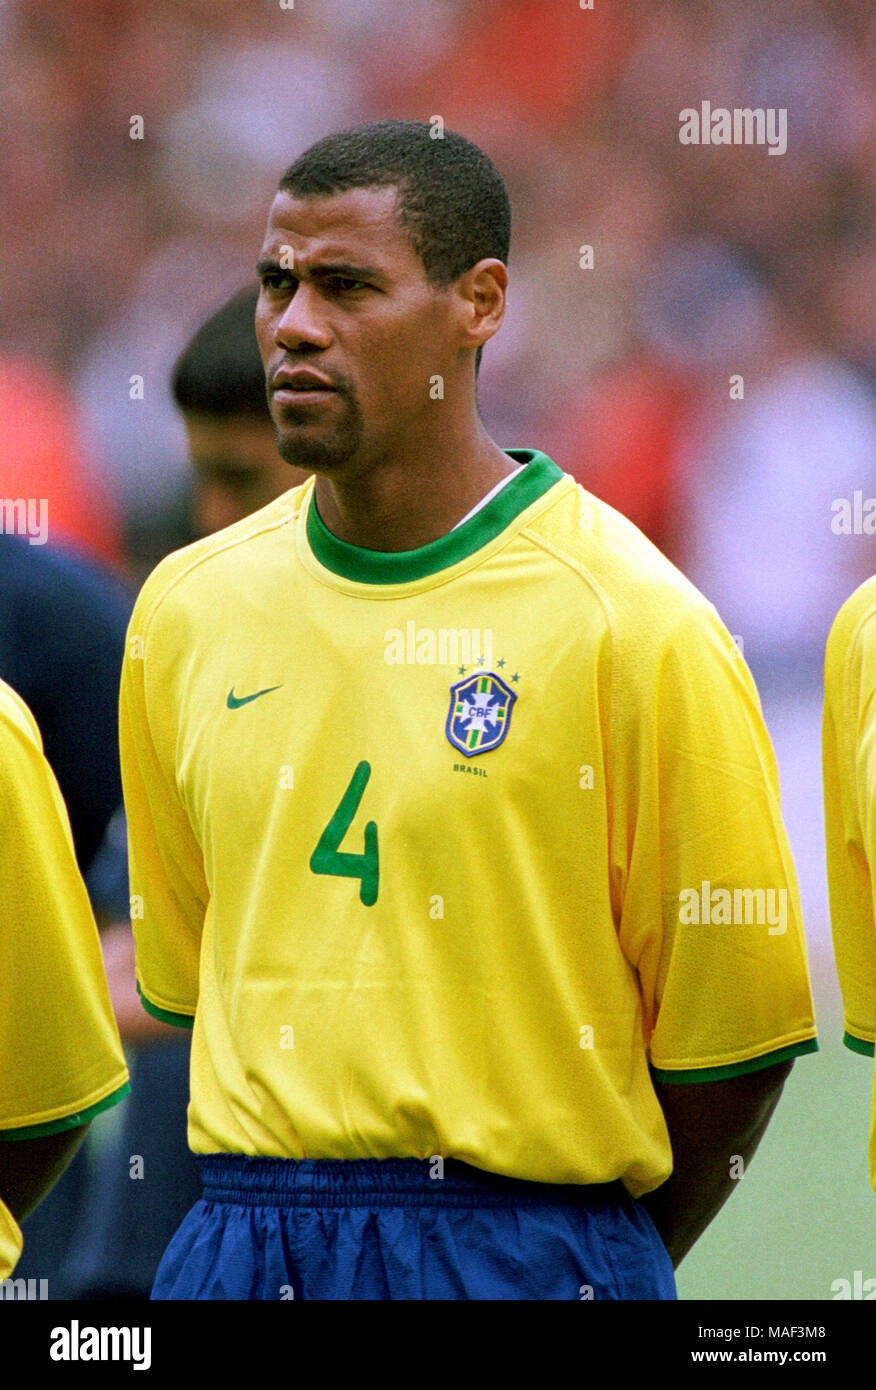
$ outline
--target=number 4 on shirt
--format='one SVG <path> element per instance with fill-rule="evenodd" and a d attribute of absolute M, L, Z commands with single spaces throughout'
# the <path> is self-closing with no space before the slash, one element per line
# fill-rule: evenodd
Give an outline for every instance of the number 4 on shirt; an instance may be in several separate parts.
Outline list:
<path fill-rule="evenodd" d="M 371 906 L 377 901 L 379 880 L 378 838 L 376 821 L 366 823 L 364 835 L 365 848 L 362 854 L 342 853 L 339 847 L 355 815 L 371 773 L 370 763 L 362 761 L 358 765 L 348 786 L 332 817 L 322 834 L 310 860 L 310 868 L 315 873 L 360 879 L 360 899 L 364 905 Z"/>

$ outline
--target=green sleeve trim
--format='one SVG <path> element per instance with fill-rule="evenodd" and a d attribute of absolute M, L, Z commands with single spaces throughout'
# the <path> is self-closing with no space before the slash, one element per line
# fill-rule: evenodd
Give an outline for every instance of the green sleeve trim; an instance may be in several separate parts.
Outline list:
<path fill-rule="evenodd" d="M 125 1081 L 123 1085 L 107 1097 L 86 1109 L 55 1120 L 11 1130 L 0 1130 L 0 1141 L 15 1141 L 33 1139 L 60 1133 L 88 1124 L 99 1114 L 116 1104 L 129 1094 L 131 1089 L 129 1081 Z"/>
<path fill-rule="evenodd" d="M 872 1058 L 876 1055 L 876 1044 L 857 1037 L 846 1030 L 843 1036 L 843 1043 L 850 1050 L 856 1053 Z"/>
<path fill-rule="evenodd" d="M 729 1065 L 702 1069 L 672 1071 L 651 1067 L 652 1078 L 662 1083 L 686 1084 L 726 1080 L 770 1067 L 804 1054 L 813 1053 L 820 1049 L 816 1038 L 811 1038 L 767 1054 Z"/>
<path fill-rule="evenodd" d="M 159 1021 L 174 1026 L 187 1029 L 193 1029 L 194 1017 L 189 1015 L 167 1011 L 152 1003 L 143 993 L 138 980 L 137 989 L 142 1004 L 147 1013 Z"/>

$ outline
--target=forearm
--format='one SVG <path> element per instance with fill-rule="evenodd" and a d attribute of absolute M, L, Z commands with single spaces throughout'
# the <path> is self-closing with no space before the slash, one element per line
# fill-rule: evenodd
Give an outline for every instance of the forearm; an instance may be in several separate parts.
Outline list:
<path fill-rule="evenodd" d="M 144 1009 L 136 984 L 134 944 L 130 926 L 126 923 L 111 923 L 101 932 L 101 942 L 110 997 L 123 1043 L 140 1044 L 179 1038 L 179 1029 L 155 1019 Z"/>
<path fill-rule="evenodd" d="M 643 1199 L 676 1268 L 725 1203 L 754 1154 L 772 1116 L 793 1063 L 788 1062 L 724 1082 L 670 1085 L 654 1083 L 667 1122 L 673 1154 L 673 1173 L 663 1185 Z"/>
<path fill-rule="evenodd" d="M 60 1133 L 27 1140 L 0 1140 L 0 1196 L 16 1220 L 21 1222 L 35 1209 L 63 1174 L 84 1139 L 89 1127 L 87 1123 Z"/>

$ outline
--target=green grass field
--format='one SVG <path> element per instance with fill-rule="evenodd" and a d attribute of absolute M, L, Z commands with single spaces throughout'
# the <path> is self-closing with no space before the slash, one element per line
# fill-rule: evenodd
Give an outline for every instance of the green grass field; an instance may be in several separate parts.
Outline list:
<path fill-rule="evenodd" d="M 679 1269 L 677 1280 L 680 1299 L 833 1300 L 832 1283 L 838 1278 L 853 1280 L 855 1270 L 862 1270 L 864 1279 L 876 1278 L 876 1194 L 869 1184 L 867 1158 L 874 1062 L 843 1047 L 840 1000 L 832 963 L 809 951 L 819 1031 L 820 1053 L 798 1059 L 764 1140 L 738 1189 Z"/>

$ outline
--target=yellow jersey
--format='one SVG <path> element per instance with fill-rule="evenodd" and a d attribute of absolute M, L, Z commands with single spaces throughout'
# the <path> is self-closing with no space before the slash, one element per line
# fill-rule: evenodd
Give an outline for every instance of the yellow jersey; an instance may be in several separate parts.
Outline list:
<path fill-rule="evenodd" d="M 5 1280 L 12 1272 L 20 1256 L 23 1245 L 23 1239 L 21 1231 L 5 1204 L 0 1199 L 0 1281 Z"/>
<path fill-rule="evenodd" d="M 873 877 L 876 866 L 876 577 L 862 584 L 842 607 L 833 624 L 826 647 L 823 734 L 823 763 L 827 869 L 832 932 L 844 1014 L 844 1041 L 851 1050 L 873 1058 L 876 1035 L 876 912 Z M 871 1183 L 876 1189 L 876 1081 L 874 1077 L 869 1155 Z"/>
<path fill-rule="evenodd" d="M 128 1073 L 110 1002 L 96 925 L 75 857 L 69 820 L 58 784 L 43 753 L 40 732 L 26 704 L 4 681 L 0 683 L 0 950 L 0 1141 L 29 1139 L 80 1126 L 129 1093 Z M 20 1233 L 7 1209 L 0 1204 L 0 1270 L 14 1262 L 20 1252 Z"/>
<path fill-rule="evenodd" d="M 145 1006 L 158 1017 L 193 1027 L 189 1140 L 193 1151 L 299 1158 L 453 1157 L 489 1171 L 537 1181 L 588 1184 L 622 1179 L 634 1196 L 659 1186 L 673 1167 L 668 1134 L 651 1078 L 688 1083 L 734 1076 L 817 1048 L 794 870 L 780 814 L 775 763 L 751 677 L 712 607 L 636 529 L 536 450 L 507 450 L 523 471 L 449 535 L 409 553 L 367 551 L 335 539 L 318 516 L 312 479 L 243 521 L 165 558 L 145 582 L 131 618 L 121 691 L 121 749 L 139 985 Z"/>

